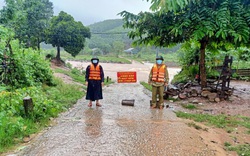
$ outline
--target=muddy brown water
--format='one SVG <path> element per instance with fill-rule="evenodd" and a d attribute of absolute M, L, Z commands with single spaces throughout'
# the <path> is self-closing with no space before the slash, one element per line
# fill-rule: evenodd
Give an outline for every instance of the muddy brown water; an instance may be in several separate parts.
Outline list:
<path fill-rule="evenodd" d="M 135 71 L 137 75 L 137 78 L 138 82 L 142 81 L 147 82 L 148 80 L 148 78 L 149 72 L 153 65 L 152 63 L 142 63 L 144 64 L 134 61 L 130 64 L 122 64 L 116 63 L 118 64 L 112 63 L 100 63 L 100 66 L 101 64 L 104 70 L 105 76 L 105 77 L 109 76 L 112 80 L 116 81 L 117 79 L 117 72 L 122 71 L 120 72 L 127 71 Z M 79 69 L 83 69 L 85 70 L 90 63 L 88 62 L 70 61 L 66 61 L 66 63 L 69 63 L 73 66 L 71 67 L 75 67 Z M 176 75 L 181 69 L 177 67 L 175 68 L 170 67 L 168 68 L 169 76 L 170 80 L 172 80 L 174 75 Z"/>
<path fill-rule="evenodd" d="M 112 66 L 111 70 L 107 63 L 102 65 L 105 71 L 105 75 L 115 79 L 117 71 L 137 71 L 138 79 L 137 83 L 116 83 L 103 87 L 103 93 L 104 99 L 100 101 L 103 107 L 96 108 L 94 104 L 92 108 L 87 107 L 87 102 L 84 97 L 77 102 L 71 109 L 66 112 L 61 114 L 55 121 L 55 125 L 50 127 L 27 144 L 23 145 L 14 152 L 11 156 L 215 156 L 223 156 L 227 154 L 223 149 L 223 147 L 212 145 L 210 140 L 200 136 L 200 131 L 188 126 L 183 120 L 177 118 L 173 110 L 164 108 L 163 110 L 155 109 L 150 109 L 150 105 L 151 93 L 142 86 L 138 81 L 147 81 L 148 74 L 152 64 L 146 65 L 142 65 L 136 62 L 136 66 L 132 65 L 127 65 L 123 66 L 119 64 Z M 120 102 L 124 99 L 135 99 L 134 106 L 123 106 Z M 86 68 L 88 64 L 80 63 L 81 66 Z M 170 77 L 174 75 L 174 72 L 170 72 Z M 176 69 L 172 71 L 178 72 Z"/>

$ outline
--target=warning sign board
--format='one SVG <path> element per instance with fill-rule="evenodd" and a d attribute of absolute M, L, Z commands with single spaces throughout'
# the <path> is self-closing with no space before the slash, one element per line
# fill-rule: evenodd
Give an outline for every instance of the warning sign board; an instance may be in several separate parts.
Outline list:
<path fill-rule="evenodd" d="M 121 72 L 117 72 L 117 82 L 120 83 L 133 83 L 137 82 L 136 72 L 132 71 L 125 71 Z"/>

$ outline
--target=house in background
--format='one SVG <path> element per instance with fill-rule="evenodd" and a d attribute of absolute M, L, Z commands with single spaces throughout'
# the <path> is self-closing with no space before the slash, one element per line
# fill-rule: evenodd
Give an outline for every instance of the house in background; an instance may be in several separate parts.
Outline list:
<path fill-rule="evenodd" d="M 138 50 L 134 48 L 130 48 L 123 51 L 125 52 L 125 53 L 133 55 L 133 54 L 137 54 L 138 52 Z"/>

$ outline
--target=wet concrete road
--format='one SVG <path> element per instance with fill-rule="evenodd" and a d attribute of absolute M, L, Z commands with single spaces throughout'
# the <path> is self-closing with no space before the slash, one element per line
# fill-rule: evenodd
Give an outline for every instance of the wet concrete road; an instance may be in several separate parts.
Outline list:
<path fill-rule="evenodd" d="M 75 106 L 69 111 L 61 115 L 57 120 L 57 124 L 43 134 L 33 140 L 30 145 L 16 155 L 24 156 L 159 156 L 211 156 L 216 155 L 214 151 L 208 147 L 196 133 L 195 129 L 187 126 L 184 122 L 177 118 L 172 110 L 164 108 L 163 110 L 149 108 L 149 104 L 151 93 L 143 88 L 139 83 L 127 84 L 120 84 L 116 83 L 103 88 L 104 98 L 101 102 L 103 107 L 96 108 L 94 104 L 92 108 L 87 107 L 88 102 L 84 98 L 79 100 Z M 123 99 L 135 99 L 135 106 L 124 106 L 120 104 Z"/>

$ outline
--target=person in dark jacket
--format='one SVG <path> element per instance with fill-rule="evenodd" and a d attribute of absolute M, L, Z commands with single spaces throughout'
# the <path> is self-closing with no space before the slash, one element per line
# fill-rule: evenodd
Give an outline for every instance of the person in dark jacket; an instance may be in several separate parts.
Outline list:
<path fill-rule="evenodd" d="M 100 99 L 103 99 L 102 90 L 102 88 L 104 84 L 104 73 L 103 69 L 101 65 L 99 65 L 99 60 L 97 57 L 93 57 L 91 60 L 91 64 L 87 66 L 86 71 L 85 79 L 87 88 L 86 100 L 89 100 L 89 102 L 88 106 L 91 107 L 92 107 L 92 102 L 95 101 L 96 101 L 96 105 L 97 107 L 101 107 L 102 106 L 99 102 Z"/>

